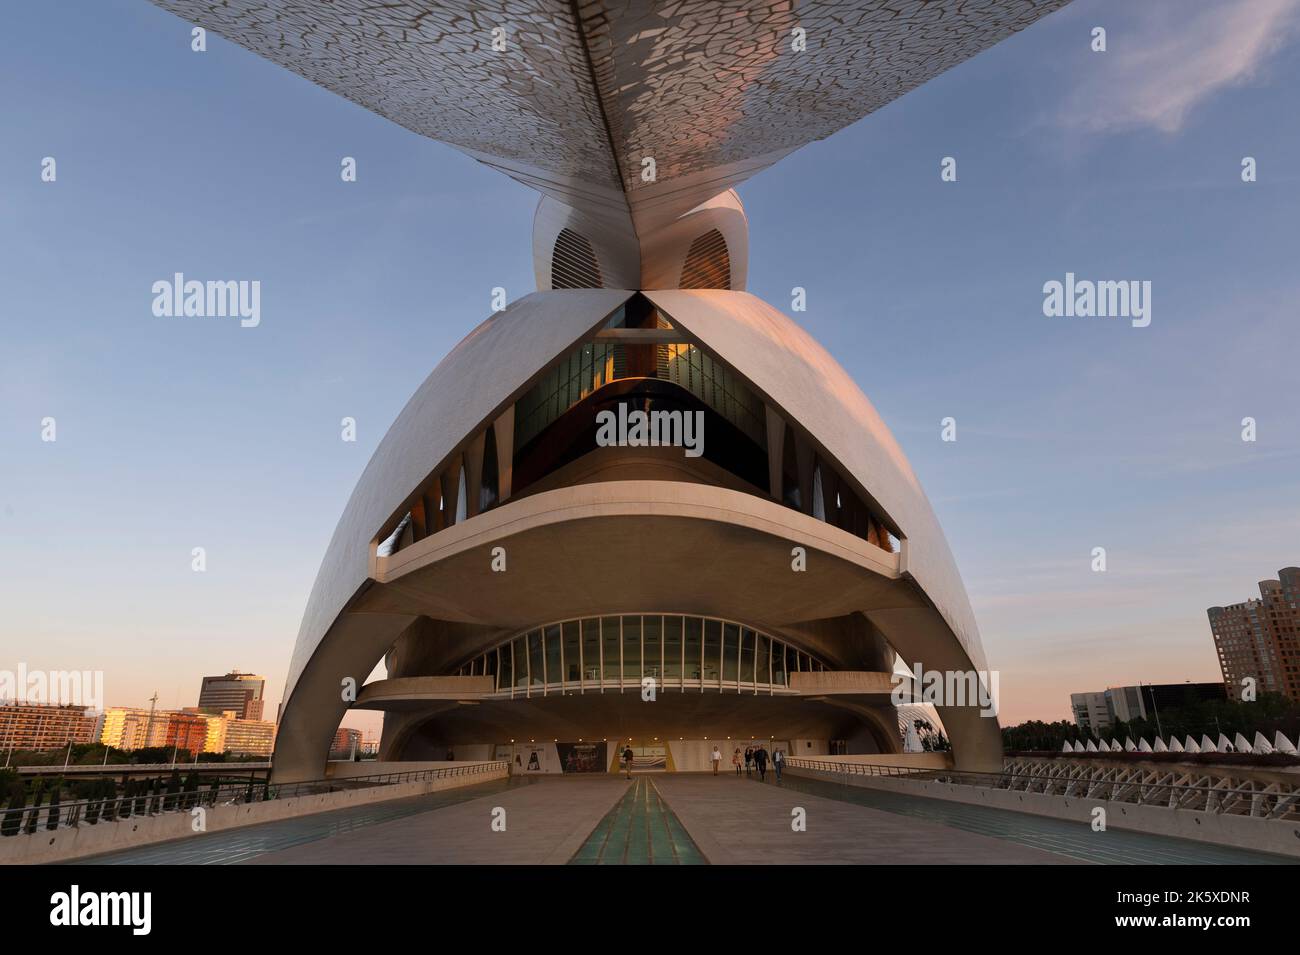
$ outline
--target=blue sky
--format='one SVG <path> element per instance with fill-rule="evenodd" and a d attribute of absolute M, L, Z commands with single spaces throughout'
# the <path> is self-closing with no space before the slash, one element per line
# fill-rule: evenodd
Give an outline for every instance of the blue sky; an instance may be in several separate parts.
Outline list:
<path fill-rule="evenodd" d="M 847 367 L 893 429 L 937 509 L 971 596 L 991 665 L 1002 670 L 1003 719 L 1065 718 L 1069 692 L 1135 682 L 1219 678 L 1204 608 L 1243 599 L 1280 567 L 1300 563 L 1300 334 L 1300 164 L 1298 0 L 1077 2 L 827 140 L 810 146 L 740 187 L 751 225 L 750 290 L 788 312 L 793 285 L 808 289 L 809 310 L 795 316 Z M 529 238 L 536 194 L 445 146 L 422 139 L 214 36 L 205 54 L 190 52 L 188 25 L 141 0 L 16 5 L 0 45 L 0 669 L 104 669 L 110 705 L 193 705 L 201 675 L 236 667 L 266 674 L 277 702 L 306 595 L 346 497 L 388 424 L 438 360 L 488 313 L 490 288 L 504 285 L 512 299 L 533 290 Z M 153 317 L 151 284 L 176 272 L 262 281 L 262 325 Z M 1153 323 L 1044 317 L 1042 284 L 1065 276 L 1152 281 Z M 342 155 L 358 158 L 359 181 L 343 185 L 337 172 Z M 357 443 L 338 440 L 343 415 L 358 419 Z M 958 182 L 939 181 L 941 157 L 958 159 Z M 1241 157 L 1258 159 L 1259 182 L 1241 182 Z M 42 157 L 58 159 L 58 182 L 40 182 Z M 1091 53 L 1089 32 L 1107 27 L 1108 52 Z M 1091 573 L 1090 551 L 1107 547 L 1108 572 Z M 1242 417 L 1258 419 L 1258 441 L 1240 441 Z M 208 550 L 207 573 L 190 571 L 193 546 Z M 943 417 L 957 418 L 958 441 L 940 442 Z M 57 418 L 58 441 L 39 440 L 43 417 Z"/>

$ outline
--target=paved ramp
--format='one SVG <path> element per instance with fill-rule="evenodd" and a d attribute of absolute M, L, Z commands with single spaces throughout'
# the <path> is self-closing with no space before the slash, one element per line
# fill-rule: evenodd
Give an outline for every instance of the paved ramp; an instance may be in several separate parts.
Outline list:
<path fill-rule="evenodd" d="M 622 777 L 601 775 L 541 779 L 523 778 L 502 791 L 275 852 L 266 853 L 251 860 L 253 864 L 563 864 L 574 856 L 597 824 L 628 791 L 631 784 Z M 495 809 L 504 809 L 505 831 L 492 830 Z"/>
<path fill-rule="evenodd" d="M 1046 864 L 1075 861 L 1052 853 L 918 819 L 906 819 L 895 814 L 733 775 L 666 775 L 655 780 L 661 794 L 710 862 L 725 864 Z M 793 809 L 802 808 L 806 814 L 807 831 L 792 831 Z"/>

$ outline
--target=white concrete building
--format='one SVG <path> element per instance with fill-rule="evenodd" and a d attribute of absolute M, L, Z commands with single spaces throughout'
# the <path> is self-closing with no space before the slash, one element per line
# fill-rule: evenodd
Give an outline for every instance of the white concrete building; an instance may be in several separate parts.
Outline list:
<path fill-rule="evenodd" d="M 861 0 L 804 6 L 754 1 L 721 18 L 705 4 L 526 1 L 462 3 L 285 2 L 157 0 L 161 5 L 421 134 L 453 145 L 542 193 L 532 233 L 537 290 L 480 323 L 428 376 L 387 434 L 347 502 L 308 602 L 290 669 L 274 762 L 279 780 L 319 777 L 334 732 L 350 706 L 384 710 L 383 760 L 506 755 L 526 770 L 603 771 L 620 745 L 665 768 L 690 768 L 717 741 L 763 740 L 792 752 L 899 752 L 903 746 L 890 697 L 895 664 L 982 675 L 988 670 L 965 591 L 934 512 L 890 430 L 836 360 L 789 317 L 748 293 L 748 224 L 733 187 L 806 143 L 825 137 L 1062 5 L 1064 1 Z M 1002 750 L 996 717 L 972 699 L 937 706 L 959 767 L 998 769 Z M 383 658 L 389 677 L 347 695 Z"/>

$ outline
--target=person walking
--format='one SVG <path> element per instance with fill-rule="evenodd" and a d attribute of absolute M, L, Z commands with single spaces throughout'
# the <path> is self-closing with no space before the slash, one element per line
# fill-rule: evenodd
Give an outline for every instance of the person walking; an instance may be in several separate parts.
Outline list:
<path fill-rule="evenodd" d="M 765 781 L 765 777 L 768 760 L 768 753 L 764 746 L 760 743 L 754 754 L 754 761 L 760 777 L 760 781 Z"/>
<path fill-rule="evenodd" d="M 774 751 L 772 760 L 775 778 L 778 783 L 781 781 L 781 774 L 784 762 L 784 758 L 783 751 L 778 748 Z"/>
<path fill-rule="evenodd" d="M 720 764 L 722 759 L 722 755 L 717 745 L 715 745 L 710 756 L 714 776 L 718 775 Z"/>
<path fill-rule="evenodd" d="M 732 762 L 737 776 L 741 775 L 742 769 L 742 763 L 741 750 L 736 748 L 732 757 Z"/>
<path fill-rule="evenodd" d="M 630 779 L 632 770 L 634 755 L 629 745 L 625 749 L 622 754 L 624 764 L 627 778 Z"/>
<path fill-rule="evenodd" d="M 747 746 L 744 752 L 745 774 L 747 777 L 752 773 L 753 749 L 751 746 Z"/>

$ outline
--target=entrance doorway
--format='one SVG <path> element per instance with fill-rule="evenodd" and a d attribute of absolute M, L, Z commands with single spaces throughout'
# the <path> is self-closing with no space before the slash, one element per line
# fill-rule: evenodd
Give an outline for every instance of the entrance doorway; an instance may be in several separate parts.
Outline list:
<path fill-rule="evenodd" d="M 625 740 L 620 742 L 616 751 L 620 756 L 619 768 L 621 769 L 621 753 L 630 746 L 633 753 L 633 764 L 632 768 L 634 772 L 665 772 L 668 767 L 668 751 L 666 741 L 643 740 Z"/>

